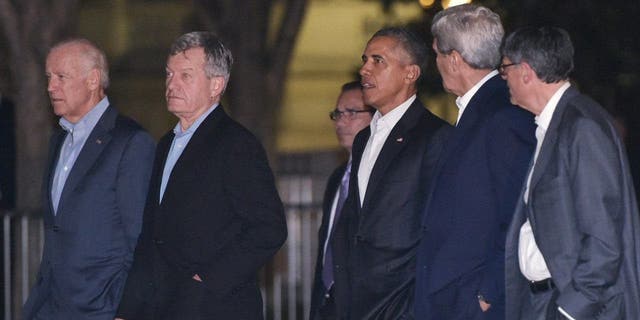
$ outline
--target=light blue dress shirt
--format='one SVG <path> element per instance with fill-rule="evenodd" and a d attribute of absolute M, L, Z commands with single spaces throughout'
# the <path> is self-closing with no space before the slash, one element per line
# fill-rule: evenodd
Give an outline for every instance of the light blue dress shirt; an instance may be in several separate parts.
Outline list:
<path fill-rule="evenodd" d="M 109 99 L 105 96 L 102 100 L 75 124 L 70 122 L 64 118 L 60 118 L 59 123 L 62 128 L 67 132 L 67 134 L 62 146 L 57 163 L 51 190 L 51 198 L 53 203 L 54 214 L 57 214 L 57 210 L 62 192 L 67 179 L 88 137 L 103 114 L 109 105 Z"/>
<path fill-rule="evenodd" d="M 161 202 L 171 173 L 177 161 L 188 144 L 194 133 L 207 116 L 218 107 L 218 102 L 212 106 L 206 112 L 196 119 L 192 125 L 186 130 L 182 130 L 180 123 L 177 123 L 173 130 L 174 136 L 165 164 L 162 177 L 159 202 Z"/>

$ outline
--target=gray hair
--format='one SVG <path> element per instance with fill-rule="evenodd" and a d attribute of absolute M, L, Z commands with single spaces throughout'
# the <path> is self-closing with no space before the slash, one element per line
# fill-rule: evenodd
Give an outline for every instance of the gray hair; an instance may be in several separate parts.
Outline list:
<path fill-rule="evenodd" d="M 224 77 L 226 86 L 229 79 L 233 62 L 233 57 L 231 51 L 225 47 L 221 40 L 213 32 L 197 31 L 184 34 L 175 40 L 170 49 L 170 55 L 173 56 L 193 48 L 203 48 L 205 55 L 205 64 L 204 69 L 205 75 L 209 78 L 220 76 Z"/>
<path fill-rule="evenodd" d="M 574 56 L 574 48 L 569 35 L 567 31 L 563 29 L 554 27 L 543 27 L 539 28 L 529 27 L 525 27 L 516 30 L 506 38 L 501 50 L 504 57 L 509 59 L 513 63 L 527 62 L 535 72 L 538 78 L 546 83 L 554 83 L 568 79 L 570 73 L 574 67 L 573 54 Z"/>
<path fill-rule="evenodd" d="M 49 51 L 49 53 L 60 48 L 70 46 L 78 46 L 81 63 L 83 63 L 85 68 L 85 73 L 92 69 L 97 69 L 100 73 L 100 85 L 102 89 L 107 89 L 110 83 L 108 65 L 105 53 L 95 44 L 89 40 L 84 38 L 74 38 L 62 41 L 54 45 Z"/>
<path fill-rule="evenodd" d="M 432 22 L 431 31 L 436 41 L 437 50 L 442 54 L 450 54 L 453 50 L 457 51 L 470 66 L 477 69 L 495 69 L 501 62 L 500 47 L 504 32 L 499 15 L 485 7 L 469 4 L 465 4 L 448 8 L 436 14 Z"/>

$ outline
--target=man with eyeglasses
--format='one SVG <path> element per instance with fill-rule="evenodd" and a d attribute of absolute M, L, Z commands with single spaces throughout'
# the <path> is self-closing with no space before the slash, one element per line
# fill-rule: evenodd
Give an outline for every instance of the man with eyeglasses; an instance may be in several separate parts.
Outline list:
<path fill-rule="evenodd" d="M 424 213 L 424 233 L 418 251 L 416 289 L 416 319 L 440 320 L 505 319 L 504 274 L 504 241 L 522 182 L 535 145 L 533 115 L 509 103 L 508 88 L 496 70 L 501 58 L 499 50 L 504 31 L 499 16 L 487 8 L 474 5 L 459 5 L 439 12 L 434 18 L 431 30 L 434 37 L 433 48 L 444 88 L 457 96 L 456 103 L 459 109 L 458 118 L 437 173 Z"/>
<path fill-rule="evenodd" d="M 506 240 L 506 292 L 507 318 L 517 320 L 575 319 L 640 319 L 640 225 L 638 209 L 625 148 L 611 117 L 599 104 L 577 90 L 570 82 L 569 76 L 574 66 L 573 58 L 574 50 L 569 34 L 563 29 L 551 27 L 534 28 L 526 27 L 517 30 L 506 38 L 502 48 L 503 64 L 512 66 L 505 69 L 504 77 L 508 83 L 512 101 L 535 115 L 537 146 Z"/>
<path fill-rule="evenodd" d="M 333 288 L 334 282 L 332 264 L 333 259 L 330 243 L 333 227 L 345 202 L 348 191 L 348 187 L 351 164 L 351 150 L 353 141 L 357 133 L 368 126 L 375 111 L 372 107 L 365 105 L 363 98 L 362 87 L 359 81 L 353 81 L 343 85 L 334 110 L 329 114 L 334 123 L 336 133 L 339 143 L 349 154 L 349 160 L 334 170 L 329 179 L 326 187 L 323 202 L 323 212 L 322 221 L 318 235 L 318 251 L 311 304 L 310 320 L 336 319 L 336 312 L 333 294 Z"/>

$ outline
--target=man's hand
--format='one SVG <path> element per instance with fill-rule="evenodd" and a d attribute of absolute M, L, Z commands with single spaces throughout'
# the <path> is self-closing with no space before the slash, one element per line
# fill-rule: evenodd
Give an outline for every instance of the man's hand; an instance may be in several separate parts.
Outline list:
<path fill-rule="evenodd" d="M 113 319 L 116 320 L 124 320 L 126 319 L 118 318 Z"/>
<path fill-rule="evenodd" d="M 491 306 L 490 304 L 485 302 L 486 301 L 480 300 L 479 301 L 480 307 L 483 312 L 486 312 Z"/>

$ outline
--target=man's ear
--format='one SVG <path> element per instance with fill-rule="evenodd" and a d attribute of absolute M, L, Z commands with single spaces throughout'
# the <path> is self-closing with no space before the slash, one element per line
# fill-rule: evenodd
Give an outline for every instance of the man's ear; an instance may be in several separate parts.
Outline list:
<path fill-rule="evenodd" d="M 521 71 L 521 75 L 520 75 L 522 79 L 525 84 L 529 83 L 534 80 L 534 77 L 538 77 L 537 76 L 532 68 L 529 64 L 525 62 L 521 62 L 520 65 Z"/>
<path fill-rule="evenodd" d="M 412 83 L 417 81 L 421 74 L 420 68 L 418 65 L 412 64 L 407 66 L 407 73 L 405 77 L 405 78 L 408 83 Z"/>
<path fill-rule="evenodd" d="M 93 90 L 97 90 L 100 86 L 101 80 L 101 74 L 99 70 L 94 68 L 89 71 L 86 79 L 88 88 L 93 91 Z"/>
<path fill-rule="evenodd" d="M 223 92 L 225 88 L 226 84 L 225 78 L 221 76 L 215 76 L 211 79 L 210 86 L 211 98 L 215 99 L 222 95 Z"/>
<path fill-rule="evenodd" d="M 460 65 L 463 61 L 462 56 L 455 50 L 453 50 L 448 56 L 448 60 L 451 71 L 457 72 L 460 69 L 461 65 Z"/>

